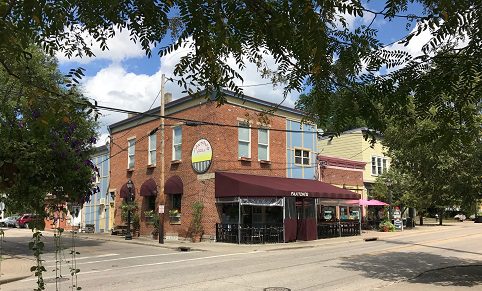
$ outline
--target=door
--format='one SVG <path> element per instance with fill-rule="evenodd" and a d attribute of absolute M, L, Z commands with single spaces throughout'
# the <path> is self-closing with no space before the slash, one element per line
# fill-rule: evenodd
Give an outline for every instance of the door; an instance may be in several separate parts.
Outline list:
<path fill-rule="evenodd" d="M 317 240 L 317 229 L 315 215 L 315 199 L 311 198 L 305 198 L 297 197 L 296 200 L 297 229 L 297 240 L 302 240 L 306 241 L 311 240 Z"/>
<path fill-rule="evenodd" d="M 114 218 L 115 205 L 114 201 L 113 201 L 109 203 L 109 210 L 108 221 L 109 219 L 108 228 L 109 230 L 113 229 L 114 223 Z"/>

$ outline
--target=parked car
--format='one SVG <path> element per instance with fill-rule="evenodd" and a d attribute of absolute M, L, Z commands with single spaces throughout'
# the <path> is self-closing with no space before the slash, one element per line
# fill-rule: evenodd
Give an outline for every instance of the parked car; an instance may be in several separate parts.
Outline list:
<path fill-rule="evenodd" d="M 454 218 L 460 220 L 458 221 L 462 222 L 466 220 L 466 216 L 463 214 L 458 214 L 454 216 Z"/>
<path fill-rule="evenodd" d="M 17 226 L 16 225 L 16 222 L 19 217 L 20 216 L 11 216 L 9 217 L 5 217 L 5 218 L 0 220 L 0 226 L 13 227 Z"/>
<path fill-rule="evenodd" d="M 25 214 L 18 218 L 16 222 L 16 227 L 19 228 L 29 228 L 29 224 L 31 224 L 36 218 L 37 220 L 37 216 L 32 214 Z"/>

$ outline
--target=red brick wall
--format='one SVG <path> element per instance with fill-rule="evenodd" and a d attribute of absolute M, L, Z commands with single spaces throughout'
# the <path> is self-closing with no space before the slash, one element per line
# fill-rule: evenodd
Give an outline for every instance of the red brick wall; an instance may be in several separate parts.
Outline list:
<path fill-rule="evenodd" d="M 167 213 L 170 207 L 167 197 L 157 197 L 157 203 L 166 204 L 164 229 L 166 234 L 175 233 L 182 237 L 188 236 L 191 214 L 191 205 L 196 201 L 202 201 L 204 205 L 203 218 L 204 234 L 215 235 L 215 223 L 219 221 L 214 195 L 214 179 L 199 180 L 191 165 L 191 152 L 194 145 L 199 139 L 204 138 L 210 142 L 213 150 L 213 158 L 211 166 L 206 174 L 212 174 L 216 171 L 227 171 L 260 175 L 277 176 L 286 177 L 286 136 L 285 132 L 270 131 L 270 165 L 261 164 L 258 160 L 257 149 L 258 134 L 256 129 L 251 129 L 251 162 L 238 161 L 238 131 L 237 127 L 201 126 L 190 127 L 182 124 L 182 162 L 178 164 L 171 164 L 172 150 L 172 127 L 180 122 L 167 119 L 165 129 L 165 181 L 176 174 L 182 179 L 184 186 L 181 209 L 181 225 L 170 224 Z M 116 207 L 115 224 L 121 224 L 119 208 L 122 202 L 119 196 L 119 191 L 130 177 L 134 183 L 136 190 L 136 201 L 141 208 L 141 235 L 150 235 L 151 227 L 143 222 L 144 198 L 139 196 L 139 190 L 143 182 L 152 177 L 159 185 L 160 171 L 160 131 L 157 135 L 157 168 L 147 168 L 148 138 L 138 141 L 159 124 L 158 120 L 113 134 L 113 141 L 111 145 L 111 166 L 110 189 L 116 189 Z M 208 103 L 171 115 L 175 117 L 226 124 L 236 126 L 239 119 L 246 119 L 247 115 L 251 116 L 252 127 L 259 126 L 255 117 L 257 112 L 237 106 L 227 104 L 217 107 L 215 103 Z M 136 143 L 135 166 L 132 172 L 127 172 L 127 151 L 120 153 L 121 149 L 127 148 L 127 139 L 136 135 Z M 279 117 L 270 117 L 270 125 L 272 129 L 286 129 L 286 119 Z"/>
<path fill-rule="evenodd" d="M 363 170 L 345 169 L 337 168 L 333 168 L 329 167 L 320 167 L 320 180 L 324 182 L 338 186 L 343 186 L 344 184 L 346 188 L 350 190 L 361 194 L 363 189 Z"/>

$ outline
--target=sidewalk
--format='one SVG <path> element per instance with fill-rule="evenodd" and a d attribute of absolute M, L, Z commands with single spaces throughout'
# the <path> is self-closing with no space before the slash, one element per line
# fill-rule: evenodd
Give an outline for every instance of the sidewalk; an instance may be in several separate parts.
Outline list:
<path fill-rule="evenodd" d="M 30 271 L 30 268 L 35 264 L 34 261 L 26 258 L 7 256 L 9 255 L 4 255 L 1 262 L 0 286 L 7 283 L 19 280 L 33 276 L 33 272 Z"/>
<path fill-rule="evenodd" d="M 163 244 L 159 244 L 158 240 L 155 240 L 150 237 L 135 237 L 131 240 L 127 240 L 122 236 L 111 235 L 110 233 L 97 233 L 93 234 L 79 233 L 78 237 L 84 239 L 88 239 L 133 244 L 147 245 L 152 246 L 177 250 L 181 248 L 200 251 L 228 252 L 257 251 L 269 251 L 319 247 L 317 246 L 333 245 L 345 243 L 361 242 L 369 238 L 376 238 L 380 240 L 406 235 L 412 233 L 439 231 L 447 226 L 439 226 L 435 228 L 431 227 L 418 226 L 412 229 L 407 229 L 402 232 L 391 232 L 363 231 L 361 236 L 357 236 L 341 237 L 322 239 L 311 241 L 301 241 L 286 243 L 264 244 L 237 244 L 217 242 L 204 242 L 194 243 L 189 241 L 179 240 L 165 240 Z"/>
<path fill-rule="evenodd" d="M 189 241 L 171 240 L 166 240 L 164 244 L 159 244 L 159 242 L 149 237 L 136 237 L 131 240 L 127 240 L 122 236 L 111 235 L 110 233 L 101 233 L 91 234 L 79 233 L 78 238 L 91 240 L 108 241 L 121 243 L 145 245 L 176 250 L 184 249 L 185 250 L 190 250 L 220 252 L 232 252 L 267 251 L 287 250 L 291 249 L 310 248 L 348 243 L 362 242 L 366 239 L 371 238 L 376 238 L 379 240 L 387 239 L 423 232 L 433 232 L 448 228 L 447 224 L 444 226 L 430 227 L 418 226 L 413 229 L 408 229 L 401 232 L 391 232 L 363 231 L 361 236 L 341 237 L 315 240 L 313 241 L 300 241 L 287 243 L 267 244 L 236 244 L 216 242 L 207 242 L 193 243 Z M 35 264 L 31 258 L 16 257 L 4 255 L 1 264 L 0 286 L 7 283 L 23 279 L 34 275 L 29 269 Z M 44 236 L 53 236 L 53 232 L 49 231 L 43 231 Z"/>

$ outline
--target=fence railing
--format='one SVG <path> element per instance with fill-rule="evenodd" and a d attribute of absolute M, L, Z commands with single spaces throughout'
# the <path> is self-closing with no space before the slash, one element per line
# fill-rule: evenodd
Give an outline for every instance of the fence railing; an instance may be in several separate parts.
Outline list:
<path fill-rule="evenodd" d="M 233 224 L 226 224 L 216 223 L 216 241 L 221 242 L 251 244 L 278 243 L 283 242 L 283 225 L 268 225 L 252 226 Z"/>
<path fill-rule="evenodd" d="M 335 222 L 328 222 L 318 223 L 317 227 L 318 237 L 319 239 L 323 238 L 327 238 L 345 236 L 351 236 L 360 235 L 360 223 L 357 221 L 337 221 Z"/>

